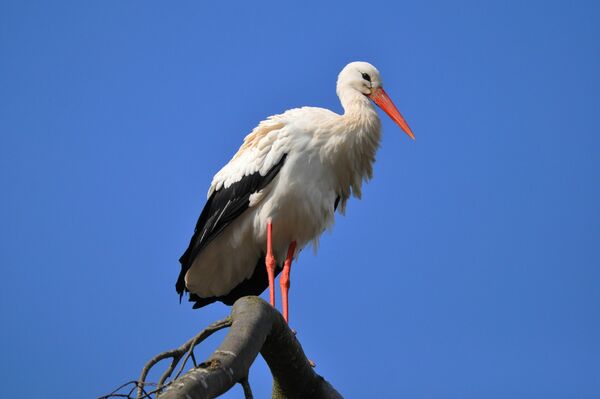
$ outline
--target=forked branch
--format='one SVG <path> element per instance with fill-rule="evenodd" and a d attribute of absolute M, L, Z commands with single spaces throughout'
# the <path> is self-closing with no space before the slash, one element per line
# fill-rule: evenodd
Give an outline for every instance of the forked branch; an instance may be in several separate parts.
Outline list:
<path fill-rule="evenodd" d="M 214 323 L 178 348 L 158 354 L 144 366 L 139 381 L 133 381 L 127 384 L 135 384 L 138 398 L 160 397 L 162 399 L 199 399 L 214 398 L 227 391 L 237 383 L 241 383 L 246 398 L 253 398 L 248 379 L 249 369 L 259 353 L 265 358 L 273 376 L 273 399 L 338 399 L 342 397 L 331 385 L 315 372 L 310 362 L 306 357 L 299 342 L 279 312 L 266 302 L 257 297 L 249 296 L 239 299 L 233 306 L 231 314 L 228 318 Z M 226 327 L 230 328 L 222 343 L 206 362 L 196 365 L 192 350 L 202 341 L 215 332 Z M 171 363 L 156 385 L 145 382 L 151 368 L 160 361 L 171 358 Z M 194 361 L 194 368 L 180 376 L 190 356 Z M 127 393 L 120 394 L 118 390 L 103 398 L 116 397 L 131 397 L 132 389 Z M 178 372 L 171 381 L 167 382 L 182 359 Z M 145 389 L 150 385 L 154 390 Z"/>
<path fill-rule="evenodd" d="M 319 398 L 328 399 L 342 397 L 327 381 L 315 373 L 300 344 L 279 312 L 270 305 L 258 297 L 245 297 L 238 300 L 234 305 L 231 313 L 232 325 L 223 342 L 207 361 L 175 380 L 161 396 L 164 399 L 196 399 L 213 398 L 225 392 L 238 382 L 247 377 L 249 369 L 259 352 L 265 359 L 273 375 L 274 381 L 273 398 Z"/>
<path fill-rule="evenodd" d="M 140 399 L 146 395 L 143 388 L 146 383 L 146 378 L 151 368 L 160 361 L 168 358 L 172 358 L 171 364 L 163 374 L 160 379 L 155 392 L 160 392 L 164 386 L 165 381 L 169 378 L 182 357 L 186 355 L 175 378 L 179 376 L 183 370 L 190 356 L 193 356 L 193 351 L 196 346 L 210 336 L 215 332 L 232 325 L 232 321 L 230 315 L 227 318 L 213 323 L 178 348 L 160 353 L 150 360 L 146 364 L 142 370 L 138 384 L 137 398 Z"/>

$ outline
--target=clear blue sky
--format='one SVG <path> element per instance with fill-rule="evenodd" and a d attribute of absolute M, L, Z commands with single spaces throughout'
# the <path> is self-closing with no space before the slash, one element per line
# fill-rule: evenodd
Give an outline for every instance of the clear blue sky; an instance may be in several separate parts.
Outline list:
<path fill-rule="evenodd" d="M 374 180 L 365 187 L 362 201 L 351 200 L 346 217 L 338 217 L 333 233 L 324 235 L 318 256 L 304 250 L 292 273 L 291 323 L 317 369 L 343 393 L 354 398 L 598 398 L 600 381 L 600 10 L 596 2 L 389 2 L 282 2 L 211 5 L 195 1 L 166 2 L 136 1 L 4 1 L 0 3 L 0 261 L 2 271 L 0 348 L 3 396 L 20 398 L 42 389 L 42 397 L 93 398 L 138 375 L 142 364 L 155 353 L 176 346 L 210 322 L 223 317 L 229 309 L 219 304 L 197 311 L 179 301 L 174 289 L 179 257 L 188 242 L 212 175 L 233 155 L 243 138 L 262 118 L 295 106 L 314 105 L 341 111 L 335 92 L 336 73 L 349 61 L 366 60 L 380 68 L 389 93 L 413 128 L 418 141 L 412 142 L 383 114 L 384 142 L 378 154 Z M 265 397 L 271 386 L 264 364 L 259 362 L 250 374 L 256 397 Z M 205 357 L 218 337 L 200 351 Z M 242 397 L 237 387 L 229 398 Z"/>

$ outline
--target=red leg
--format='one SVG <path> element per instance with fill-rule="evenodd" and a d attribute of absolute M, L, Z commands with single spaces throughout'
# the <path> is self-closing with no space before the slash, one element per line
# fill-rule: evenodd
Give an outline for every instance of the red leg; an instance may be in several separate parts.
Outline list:
<path fill-rule="evenodd" d="M 283 315 L 286 322 L 288 322 L 288 292 L 290 285 L 290 274 L 292 261 L 296 246 L 296 241 L 292 241 L 289 246 L 287 256 L 285 261 L 283 270 L 281 274 L 280 280 L 280 284 L 282 296 L 282 301 Z"/>
<path fill-rule="evenodd" d="M 271 305 L 275 307 L 275 298 L 274 279 L 275 273 L 276 261 L 273 254 L 272 245 L 272 223 L 269 221 L 267 224 L 267 252 L 265 260 L 269 283 L 270 301 Z"/>

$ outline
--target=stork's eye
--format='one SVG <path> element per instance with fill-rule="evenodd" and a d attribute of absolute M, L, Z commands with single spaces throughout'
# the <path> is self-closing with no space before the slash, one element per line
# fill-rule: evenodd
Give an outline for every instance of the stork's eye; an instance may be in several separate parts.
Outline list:
<path fill-rule="evenodd" d="M 362 78 L 368 81 L 369 82 L 371 82 L 371 77 L 366 73 L 362 73 Z"/>

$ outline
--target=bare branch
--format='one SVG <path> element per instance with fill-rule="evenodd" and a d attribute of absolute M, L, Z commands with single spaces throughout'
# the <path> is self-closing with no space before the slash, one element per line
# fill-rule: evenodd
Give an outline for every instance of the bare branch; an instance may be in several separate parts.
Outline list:
<path fill-rule="evenodd" d="M 148 392 L 144 389 L 144 385 L 153 386 L 157 385 L 153 383 L 146 383 L 142 384 L 137 381 L 130 381 L 123 384 L 110 393 L 106 395 L 100 397 L 97 399 L 105 399 L 118 397 L 122 397 L 131 399 L 132 395 L 136 388 L 141 389 L 143 394 L 142 398 L 149 398 L 157 391 L 155 390 Z M 127 394 L 118 392 L 129 386 L 132 385 Z"/>
<path fill-rule="evenodd" d="M 298 398 L 331 399 L 341 399 L 341 395 L 326 381 L 313 370 L 314 364 L 307 359 L 298 340 L 278 311 L 258 297 L 248 296 L 238 300 L 234 305 L 230 316 L 212 324 L 179 347 L 159 354 L 148 361 L 143 368 L 139 381 L 130 381 L 100 399 L 115 397 L 131 398 L 137 387 L 137 399 L 153 398 L 170 399 L 203 399 L 213 398 L 227 391 L 237 383 L 242 385 L 246 399 L 252 399 L 253 395 L 248 380 L 249 369 L 259 353 L 265 358 L 273 376 L 272 399 L 294 399 Z M 222 343 L 206 362 L 196 365 L 194 354 L 194 348 L 213 333 L 225 327 L 231 327 Z M 145 382 L 149 372 L 159 361 L 170 358 L 171 362 L 157 384 Z M 195 367 L 181 376 L 187 362 L 191 358 Z M 167 382 L 182 359 L 179 369 L 173 380 Z M 146 390 L 147 386 L 154 386 L 153 390 Z M 123 391 L 131 385 L 128 394 Z"/>
<path fill-rule="evenodd" d="M 253 396 L 250 384 L 247 377 L 243 378 L 238 382 L 242 385 L 245 399 L 253 399 Z"/>
<path fill-rule="evenodd" d="M 138 383 L 138 393 L 137 398 L 140 399 L 144 397 L 148 397 L 148 394 L 144 392 L 143 387 L 147 376 L 151 368 L 158 362 L 167 358 L 171 358 L 173 359 L 170 366 L 161 377 L 156 392 L 160 392 L 163 387 L 164 383 L 170 376 L 181 358 L 184 354 L 188 353 L 182 366 L 182 370 L 190 354 L 196 346 L 215 332 L 230 326 L 232 322 L 230 315 L 227 318 L 213 323 L 178 348 L 160 353 L 146 363 L 146 364 L 142 370 Z"/>
<path fill-rule="evenodd" d="M 202 363 L 171 383 L 165 392 L 161 395 L 161 399 L 198 399 L 213 398 L 225 392 L 248 375 L 248 370 L 260 351 L 272 371 L 274 379 L 273 398 L 341 398 L 340 394 L 320 376 L 315 373 L 296 338 L 277 310 L 258 297 L 243 297 L 234 304 L 231 315 L 232 324 L 230 330 L 222 343 L 206 362 Z"/>
<path fill-rule="evenodd" d="M 125 383 L 118 387 L 110 393 L 106 395 L 100 397 L 97 399 L 104 399 L 112 397 L 124 397 L 122 396 L 126 394 L 119 394 L 118 392 L 129 385 L 133 385 L 134 390 L 137 386 L 137 381 L 129 381 Z M 123 396 L 126 397 L 128 396 Z"/>

